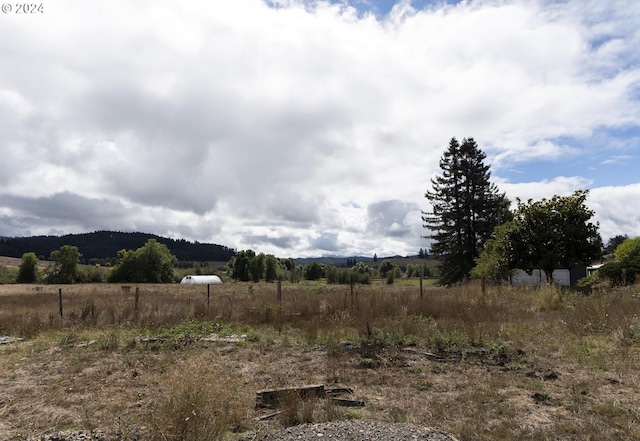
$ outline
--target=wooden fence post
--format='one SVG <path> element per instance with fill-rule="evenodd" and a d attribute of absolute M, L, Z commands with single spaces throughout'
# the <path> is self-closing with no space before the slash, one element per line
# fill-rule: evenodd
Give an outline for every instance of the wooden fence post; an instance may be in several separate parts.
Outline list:
<path fill-rule="evenodd" d="M 134 310 L 136 312 L 140 311 L 139 310 L 139 287 L 136 287 L 135 293 Z"/>
<path fill-rule="evenodd" d="M 420 298 L 422 301 L 423 297 L 423 277 L 421 273 L 419 278 L 420 282 Z"/>
<path fill-rule="evenodd" d="M 281 280 L 278 279 L 277 284 L 277 301 L 278 305 L 281 305 L 282 297 L 281 284 Z"/>
<path fill-rule="evenodd" d="M 63 313 L 62 296 L 62 288 L 59 288 L 59 313 L 61 318 L 63 318 Z"/>
<path fill-rule="evenodd" d="M 351 307 L 352 311 L 354 308 L 354 283 L 352 275 L 350 277 L 350 291 Z"/>
<path fill-rule="evenodd" d="M 207 311 L 209 311 L 210 305 L 210 284 L 207 284 Z"/>

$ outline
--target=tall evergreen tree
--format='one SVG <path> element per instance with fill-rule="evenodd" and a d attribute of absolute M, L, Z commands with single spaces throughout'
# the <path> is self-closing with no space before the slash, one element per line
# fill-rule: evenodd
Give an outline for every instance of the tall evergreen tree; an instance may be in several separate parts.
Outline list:
<path fill-rule="evenodd" d="M 432 205 L 432 212 L 423 212 L 424 227 L 431 230 L 432 234 L 425 236 L 434 240 L 429 251 L 441 261 L 440 284 L 451 284 L 468 278 L 485 241 L 489 238 L 495 226 L 502 224 L 512 218 L 509 209 L 510 202 L 490 180 L 490 166 L 483 164 L 486 156 L 479 148 L 473 138 L 464 139 L 461 145 L 456 138 L 452 138 L 440 161 L 441 175 L 431 180 L 432 191 L 427 191 L 425 196 Z"/>

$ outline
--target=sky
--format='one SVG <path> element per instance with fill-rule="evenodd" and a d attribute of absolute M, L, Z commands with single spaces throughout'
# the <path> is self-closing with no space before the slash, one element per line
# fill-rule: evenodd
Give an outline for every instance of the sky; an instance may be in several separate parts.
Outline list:
<path fill-rule="evenodd" d="M 7 2 L 0 13 L 0 236 L 58 235 L 102 230 L 137 231 L 290 257 L 414 255 L 429 246 L 420 212 L 431 209 L 425 194 L 440 171 L 439 161 L 451 138 L 474 138 L 491 168 L 491 179 L 512 201 L 567 196 L 578 190 L 589 189 L 588 203 L 604 241 L 619 234 L 640 236 L 640 22 L 640 2 L 633 0 L 322 1 L 306 0 L 135 0 L 43 0 L 38 10 L 27 14 Z"/>

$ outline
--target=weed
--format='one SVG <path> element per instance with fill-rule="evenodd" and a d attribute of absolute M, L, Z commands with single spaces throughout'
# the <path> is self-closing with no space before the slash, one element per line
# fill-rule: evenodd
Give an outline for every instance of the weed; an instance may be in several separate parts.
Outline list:
<path fill-rule="evenodd" d="M 166 328 L 161 328 L 158 332 L 158 334 L 178 340 L 192 339 L 202 337 L 214 333 L 222 333 L 225 327 L 218 316 L 212 320 L 208 321 L 201 321 L 190 319 L 184 321 L 177 325 Z"/>
<path fill-rule="evenodd" d="M 367 357 L 357 356 L 358 364 L 361 367 L 366 369 L 370 369 L 379 367 L 381 365 L 381 361 L 380 360 L 369 357 Z"/>
<path fill-rule="evenodd" d="M 439 352 L 445 352 L 458 351 L 469 345 L 469 340 L 465 335 L 457 331 L 448 332 L 443 330 L 435 329 L 426 339 L 425 343 L 427 347 L 434 349 Z"/>
<path fill-rule="evenodd" d="M 408 423 L 410 422 L 410 418 L 408 413 L 406 409 L 395 407 L 394 407 L 390 409 L 389 414 L 392 421 L 398 423 Z"/>
<path fill-rule="evenodd" d="M 126 340 L 123 349 L 126 353 L 134 349 L 137 345 L 137 341 L 135 337 L 133 336 L 129 336 Z"/>
<path fill-rule="evenodd" d="M 250 403 L 241 378 L 233 375 L 205 360 L 191 360 L 183 364 L 179 364 L 168 376 L 164 389 L 149 416 L 151 440 L 179 439 L 185 441 L 210 441 L 223 439 L 228 431 L 241 431 L 246 425 L 245 419 Z"/>
<path fill-rule="evenodd" d="M 74 328 L 66 330 L 62 332 L 58 341 L 59 346 L 63 347 L 73 345 L 79 341 L 79 337 L 78 330 Z"/>
<path fill-rule="evenodd" d="M 556 311 L 560 310 L 563 305 L 561 292 L 559 287 L 553 285 L 546 287 L 542 287 L 538 289 L 534 296 L 536 306 L 539 311 Z"/>
<path fill-rule="evenodd" d="M 303 401 L 298 392 L 293 390 L 284 393 L 280 400 L 279 405 L 281 412 L 279 415 L 279 422 L 285 427 L 297 425 L 304 421 L 300 413 L 300 412 Z"/>
<path fill-rule="evenodd" d="M 117 328 L 113 328 L 100 333 L 100 334 L 96 341 L 96 349 L 102 351 L 114 351 L 118 349 L 120 340 L 120 332 Z"/>

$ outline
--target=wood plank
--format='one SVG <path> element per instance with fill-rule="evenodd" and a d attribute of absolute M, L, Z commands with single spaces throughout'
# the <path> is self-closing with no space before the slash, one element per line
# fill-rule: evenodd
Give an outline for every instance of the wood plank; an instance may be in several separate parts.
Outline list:
<path fill-rule="evenodd" d="M 260 407 L 275 408 L 288 396 L 293 393 L 298 395 L 298 397 L 304 400 L 312 398 L 325 398 L 325 392 L 324 385 L 320 384 L 321 385 L 308 385 L 297 387 L 293 387 L 261 390 L 256 393 L 256 407 Z"/>

